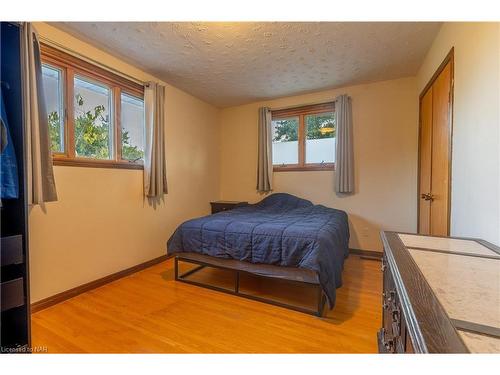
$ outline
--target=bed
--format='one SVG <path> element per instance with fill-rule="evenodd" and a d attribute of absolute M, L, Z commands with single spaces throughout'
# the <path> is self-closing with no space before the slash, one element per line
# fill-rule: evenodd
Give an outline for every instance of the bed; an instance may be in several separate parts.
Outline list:
<path fill-rule="evenodd" d="M 347 214 L 343 211 L 319 205 L 314 205 L 309 201 L 286 193 L 275 193 L 257 203 L 207 216 L 186 221 L 178 227 L 167 243 L 167 253 L 175 257 L 176 279 L 180 279 L 178 274 L 177 265 L 179 259 L 190 261 L 199 265 L 198 269 L 209 266 L 236 270 L 238 272 L 248 272 L 265 277 L 273 277 L 302 282 L 317 283 L 320 291 L 318 311 L 322 308 L 323 296 L 331 309 L 335 306 L 336 289 L 342 285 L 342 272 L 344 261 L 348 254 L 349 232 Z"/>

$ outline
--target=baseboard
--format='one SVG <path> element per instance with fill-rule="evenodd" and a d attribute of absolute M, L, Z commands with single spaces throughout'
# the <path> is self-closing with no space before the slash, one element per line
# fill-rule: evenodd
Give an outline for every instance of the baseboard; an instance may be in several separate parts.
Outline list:
<path fill-rule="evenodd" d="M 363 258 L 371 259 L 376 260 L 380 260 L 382 257 L 383 253 L 378 251 L 357 249 L 351 248 L 350 247 L 349 252 L 352 254 L 358 255 Z"/>
<path fill-rule="evenodd" d="M 44 309 L 59 303 L 83 293 L 119 279 L 137 272 L 164 261 L 168 259 L 168 255 L 163 255 L 153 259 L 107 276 L 76 287 L 41 300 L 31 304 L 31 312 L 33 313 Z"/>

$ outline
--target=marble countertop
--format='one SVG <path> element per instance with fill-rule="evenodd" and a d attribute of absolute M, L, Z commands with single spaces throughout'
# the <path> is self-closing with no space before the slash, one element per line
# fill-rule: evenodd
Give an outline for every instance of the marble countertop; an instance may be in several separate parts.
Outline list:
<path fill-rule="evenodd" d="M 498 334 L 500 327 L 500 254 L 473 240 L 454 239 L 404 234 L 398 234 L 401 240 L 407 249 L 454 325 L 458 330 L 460 336 L 471 352 L 500 352 L 500 338 Z M 470 327 L 479 330 L 473 332 Z"/>

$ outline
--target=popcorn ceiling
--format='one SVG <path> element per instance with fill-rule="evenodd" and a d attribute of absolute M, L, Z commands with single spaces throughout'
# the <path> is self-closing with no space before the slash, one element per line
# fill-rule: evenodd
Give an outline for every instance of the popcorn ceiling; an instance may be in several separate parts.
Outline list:
<path fill-rule="evenodd" d="M 219 107 L 226 107 L 261 100 L 350 85 L 398 78 L 415 75 L 440 27 L 439 23 L 416 22 L 404 23 L 355 23 L 323 22 L 319 23 L 277 22 L 192 23 L 188 22 L 100 22 L 96 23 L 80 22 L 74 23 L 66 22 L 53 25 L 116 56 L 205 101 Z"/>

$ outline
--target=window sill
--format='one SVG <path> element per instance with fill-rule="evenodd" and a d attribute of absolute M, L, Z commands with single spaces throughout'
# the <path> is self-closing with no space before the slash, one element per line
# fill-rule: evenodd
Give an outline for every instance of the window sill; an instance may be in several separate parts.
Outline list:
<path fill-rule="evenodd" d="M 285 166 L 273 166 L 273 172 L 286 172 L 307 171 L 334 171 L 335 169 L 335 165 L 333 164 L 327 164 L 325 165 L 315 165 L 299 166 L 295 165 Z"/>
<path fill-rule="evenodd" d="M 73 159 L 58 157 L 53 157 L 53 165 L 60 166 L 88 167 L 93 168 L 100 168 L 123 169 L 142 170 L 144 169 L 143 164 L 127 162 L 127 161 L 104 160 L 88 159 L 81 158 Z"/>

